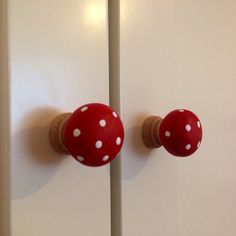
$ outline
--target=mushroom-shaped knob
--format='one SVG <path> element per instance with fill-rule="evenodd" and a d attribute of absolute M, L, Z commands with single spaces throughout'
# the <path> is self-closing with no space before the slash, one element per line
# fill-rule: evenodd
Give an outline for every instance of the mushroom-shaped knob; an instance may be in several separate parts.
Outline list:
<path fill-rule="evenodd" d="M 111 108 L 103 104 L 97 103 L 90 103 L 92 104 L 87 104 L 80 107 L 72 113 L 64 113 L 57 116 L 51 123 L 49 131 L 49 140 L 52 147 L 55 151 L 59 153 L 72 155 L 76 160 L 85 165 L 90 166 L 102 166 L 112 161 L 119 153 L 123 143 L 124 137 L 124 129 L 120 118 Z"/>
<path fill-rule="evenodd" d="M 202 137 L 202 128 L 201 123 L 197 116 L 192 112 L 188 110 L 184 109 L 179 109 L 173 111 L 168 114 L 163 119 L 157 116 L 151 116 L 147 118 L 144 122 L 142 130 L 143 140 L 147 147 L 152 148 L 157 148 L 163 145 L 168 152 L 175 156 L 183 157 L 188 156 L 192 154 L 197 150 L 201 143 Z"/>

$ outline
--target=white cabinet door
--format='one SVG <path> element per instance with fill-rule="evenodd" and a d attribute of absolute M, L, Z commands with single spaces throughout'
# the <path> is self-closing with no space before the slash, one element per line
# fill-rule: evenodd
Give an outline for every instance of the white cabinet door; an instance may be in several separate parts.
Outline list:
<path fill-rule="evenodd" d="M 10 89 L 11 111 L 11 153 L 10 160 L 11 182 L 11 236 L 99 236 L 110 235 L 110 191 L 109 166 L 94 168 L 85 167 L 70 157 L 60 156 L 53 152 L 48 143 L 48 126 L 50 122 L 57 114 L 74 110 L 85 103 L 94 102 L 109 103 L 107 22 L 107 2 L 103 0 L 62 0 L 54 1 L 42 0 L 38 1 L 24 0 L 8 0 L 9 54 Z"/>
<path fill-rule="evenodd" d="M 123 19 L 121 25 L 121 74 L 122 96 L 122 115 L 126 132 L 126 141 L 121 155 L 122 169 L 122 202 L 123 236 L 222 236 L 234 236 L 236 232 L 236 207 L 235 203 L 236 195 L 236 124 L 236 29 L 236 2 L 228 0 L 223 1 L 199 0 L 188 1 L 164 0 L 157 0 L 135 1 L 130 0 L 122 2 Z M 153 114 L 163 116 L 175 108 L 187 108 L 195 112 L 202 121 L 203 129 L 203 142 L 198 151 L 192 156 L 188 158 L 177 158 L 170 155 L 162 148 L 155 150 L 151 150 L 145 147 L 141 138 L 141 126 L 146 116 Z"/>

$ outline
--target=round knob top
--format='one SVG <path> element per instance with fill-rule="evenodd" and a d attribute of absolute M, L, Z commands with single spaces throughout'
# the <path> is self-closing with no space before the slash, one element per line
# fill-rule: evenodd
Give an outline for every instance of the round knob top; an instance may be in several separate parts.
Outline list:
<path fill-rule="evenodd" d="M 202 138 L 202 129 L 201 124 L 197 116 L 192 112 L 188 110 L 184 109 L 178 109 L 180 110 L 175 110 L 169 113 L 162 121 L 160 125 L 160 130 L 159 134 L 161 143 L 165 147 L 167 151 L 174 155 L 183 157 L 188 156 L 195 152 L 198 148 L 201 142 Z"/>
<path fill-rule="evenodd" d="M 122 123 L 118 115 L 109 107 L 103 104 L 95 103 L 87 104 L 82 106 L 73 112 L 64 125 L 63 141 L 70 154 L 78 161 L 85 165 L 90 166 L 100 166 L 106 164 L 114 159 L 120 151 L 123 143 L 124 137 L 124 131 Z"/>

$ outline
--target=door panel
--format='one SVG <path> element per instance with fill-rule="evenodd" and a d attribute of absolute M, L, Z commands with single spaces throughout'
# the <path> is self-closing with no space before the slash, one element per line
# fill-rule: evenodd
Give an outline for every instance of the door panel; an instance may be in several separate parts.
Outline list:
<path fill-rule="evenodd" d="M 85 167 L 70 157 L 60 156 L 53 152 L 49 146 L 48 139 L 48 127 L 50 122 L 58 113 L 72 111 L 85 103 L 94 102 L 109 103 L 108 62 L 107 19 L 106 12 L 107 4 L 105 0 L 93 1 L 89 0 L 83 1 L 68 0 L 48 1 L 10 0 L 8 7 L 9 19 L 9 30 L 11 101 L 11 226 L 12 236 L 47 236 L 51 235 L 66 236 L 87 236 L 110 235 L 110 190 L 109 167 L 93 168 Z"/>
<path fill-rule="evenodd" d="M 236 130 L 235 122 L 236 116 L 236 95 L 235 91 L 236 59 L 236 3 L 232 1 L 191 1 L 159 0 L 137 1 L 129 0 L 122 2 L 123 18 L 121 25 L 121 73 L 122 95 L 122 115 L 126 132 L 126 142 L 121 156 L 122 168 L 122 202 L 123 236 L 151 236 L 155 235 L 168 236 L 177 235 L 181 236 L 216 235 L 234 236 L 236 232 L 235 182 L 236 178 L 235 166 L 236 140 L 235 136 Z M 177 158 L 170 155 L 162 148 L 155 150 L 146 149 L 141 139 L 141 127 L 144 120 L 148 115 L 159 115 L 163 117 L 170 111 L 177 108 L 186 108 L 194 111 L 202 121 L 203 129 L 203 142 L 198 151 L 192 156 L 188 158 Z"/>

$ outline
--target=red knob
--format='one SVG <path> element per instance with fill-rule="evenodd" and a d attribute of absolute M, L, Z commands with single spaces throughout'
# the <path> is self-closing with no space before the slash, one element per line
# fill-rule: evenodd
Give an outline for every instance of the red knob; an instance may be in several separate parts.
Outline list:
<path fill-rule="evenodd" d="M 70 154 L 78 161 L 83 164 L 89 166 L 102 166 L 112 161 L 117 155 L 119 153 L 124 141 L 124 131 L 122 123 L 118 115 L 109 107 L 103 104 L 95 103 L 87 104 L 80 107 L 72 113 L 64 113 L 59 115 L 52 121 L 49 132 L 49 138 L 52 148 L 59 153 Z"/>
<path fill-rule="evenodd" d="M 201 123 L 197 116 L 192 112 L 188 110 L 184 109 L 179 109 L 171 112 L 163 119 L 157 116 L 153 116 L 149 117 L 144 121 L 143 128 L 143 140 L 147 147 L 151 148 L 155 148 L 159 147 L 163 145 L 168 152 L 175 156 L 183 157 L 188 156 L 192 154 L 197 150 L 201 143 L 202 137 L 202 128 Z"/>

